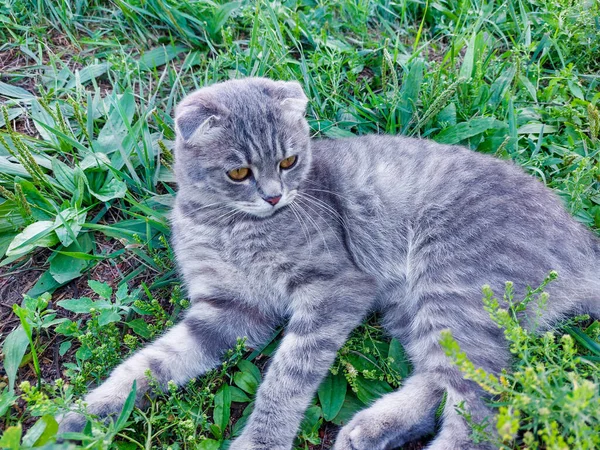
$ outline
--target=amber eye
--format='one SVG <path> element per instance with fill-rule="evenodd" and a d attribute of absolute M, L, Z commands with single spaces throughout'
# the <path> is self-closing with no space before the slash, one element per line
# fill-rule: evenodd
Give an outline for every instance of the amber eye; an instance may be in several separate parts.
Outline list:
<path fill-rule="evenodd" d="M 297 157 L 295 155 L 284 159 L 280 162 L 280 168 L 286 170 L 290 169 L 295 165 L 297 161 Z"/>
<path fill-rule="evenodd" d="M 227 174 L 231 179 L 238 182 L 243 181 L 248 178 L 251 174 L 251 170 L 248 168 L 243 167 L 245 168 L 239 168 L 228 171 Z"/>

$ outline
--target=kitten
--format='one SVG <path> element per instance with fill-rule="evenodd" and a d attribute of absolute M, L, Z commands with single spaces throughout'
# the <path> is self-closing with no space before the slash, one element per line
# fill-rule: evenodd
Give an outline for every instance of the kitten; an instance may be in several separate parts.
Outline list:
<path fill-rule="evenodd" d="M 459 147 L 403 137 L 369 136 L 335 140 L 311 140 L 304 116 L 307 99 L 298 83 L 251 78 L 212 85 L 187 96 L 176 109 L 176 173 L 179 189 L 172 217 L 174 250 L 192 303 L 182 322 L 115 369 L 108 380 L 85 397 L 89 412 L 103 416 L 118 412 L 136 379 L 140 401 L 148 385 L 144 373 L 148 368 L 163 386 L 171 379 L 180 385 L 216 366 L 238 337 L 246 336 L 250 346 L 258 346 L 270 336 L 274 328 L 287 321 L 286 333 L 258 390 L 255 408 L 241 436 L 232 443 L 230 450 L 290 449 L 304 413 L 345 339 L 370 311 L 380 311 L 387 331 L 402 342 L 415 368 L 400 390 L 384 396 L 341 428 L 334 449 L 374 450 L 394 448 L 433 431 L 436 409 L 447 392 L 440 431 L 427 448 L 440 450 L 484 448 L 469 441 L 470 429 L 455 407 L 463 401 L 476 421 L 490 415 L 481 391 L 473 382 L 464 380 L 438 345 L 441 330 L 449 329 L 475 365 L 496 373 L 511 363 L 502 331 L 490 320 L 481 303 L 483 284 L 502 292 L 506 280 L 513 280 L 517 297 L 524 294 L 527 285 L 538 285 L 553 268 L 561 278 L 548 286 L 550 299 L 541 321 L 547 326 L 573 313 L 600 315 L 600 240 L 570 217 L 552 191 L 514 165 Z M 80 429 L 85 420 L 72 412 L 62 420 L 60 431 Z"/>

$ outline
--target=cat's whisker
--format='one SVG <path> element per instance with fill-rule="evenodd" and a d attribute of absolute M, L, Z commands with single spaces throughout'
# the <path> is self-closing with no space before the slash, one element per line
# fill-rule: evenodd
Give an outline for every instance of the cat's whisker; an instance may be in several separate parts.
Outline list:
<path fill-rule="evenodd" d="M 303 223 L 310 223 L 316 230 L 318 232 L 321 230 L 316 227 L 315 228 L 315 223 L 307 212 L 302 206 L 302 205 L 296 202 L 295 206 L 300 217 L 304 215 L 307 220 L 308 221 L 304 222 L 304 219 L 302 219 Z M 311 255 L 312 255 L 312 238 L 310 238 L 310 230 L 308 229 L 308 225 L 306 225 L 306 229 L 309 237 L 309 243 Z M 323 236 L 321 232 L 321 236 L 324 241 L 325 243 L 325 241 Z"/>
<path fill-rule="evenodd" d="M 221 202 L 217 202 L 207 205 L 205 205 L 199 208 L 197 208 L 191 211 L 189 211 L 181 215 L 181 218 L 187 218 L 191 217 L 197 213 L 198 212 L 206 209 L 212 207 L 217 206 L 214 211 L 218 211 L 227 207 L 227 205 L 225 205 Z"/>
<path fill-rule="evenodd" d="M 310 199 L 299 196 L 298 200 L 304 203 L 309 208 L 319 217 L 326 223 L 332 233 L 336 238 L 339 244 L 343 247 L 343 244 L 338 235 L 338 232 L 332 228 L 332 227 L 329 223 L 318 211 L 311 207 Z M 331 215 L 327 210 L 320 209 L 327 213 L 336 221 L 336 217 Z M 317 203 L 313 203 L 314 206 L 322 208 Z"/>
<path fill-rule="evenodd" d="M 344 218 L 332 207 L 329 204 L 322 200 L 305 192 L 298 194 L 306 198 L 310 198 L 313 202 L 317 203 L 337 217 L 342 221 L 344 221 Z"/>
<path fill-rule="evenodd" d="M 302 205 L 299 203 L 297 204 L 301 211 L 304 211 L 305 214 L 310 223 L 314 226 L 316 231 L 320 234 L 324 244 L 325 249 L 326 249 L 329 254 L 330 258 L 334 259 L 333 258 L 333 257 L 330 250 L 321 227 L 320 227 L 315 219 L 311 217 L 311 216 L 308 212 L 303 210 Z M 312 211 L 316 213 L 313 208 L 311 208 L 307 203 L 306 207 L 307 205 Z M 322 216 L 319 215 L 319 216 L 322 220 Z"/>
<path fill-rule="evenodd" d="M 309 260 L 312 255 L 312 242 L 310 236 L 310 234 L 306 225 L 299 214 L 300 213 L 295 210 L 298 206 L 292 202 L 288 205 L 290 209 L 303 229 L 303 234 L 304 234 L 309 246 Z"/>
<path fill-rule="evenodd" d="M 350 203 L 353 203 L 351 199 L 333 191 L 324 189 L 306 188 L 304 190 L 312 191 L 321 192 L 329 194 L 334 195 L 345 200 Z M 305 179 L 306 183 L 312 184 L 316 186 L 320 186 L 319 184 L 314 181 L 309 179 Z"/>
<path fill-rule="evenodd" d="M 328 213 L 330 216 L 340 223 L 340 225 L 345 229 L 349 229 L 348 225 L 343 217 L 334 209 L 326 203 L 319 199 L 308 194 L 304 193 L 300 194 L 301 193 L 297 194 L 306 201 L 312 203 L 316 206 L 319 206 L 321 210 Z"/>
<path fill-rule="evenodd" d="M 230 220 L 238 214 L 244 212 L 244 211 L 237 209 L 233 209 L 211 220 L 215 222 Z"/>

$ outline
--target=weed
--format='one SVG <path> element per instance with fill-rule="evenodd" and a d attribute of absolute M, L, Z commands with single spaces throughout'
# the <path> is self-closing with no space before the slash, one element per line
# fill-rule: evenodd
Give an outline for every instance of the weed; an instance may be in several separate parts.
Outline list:
<path fill-rule="evenodd" d="M 308 120 L 315 136 L 339 137 L 376 132 L 398 133 L 435 139 L 515 161 L 558 193 L 577 220 L 600 230 L 599 41 L 598 1 L 444 0 L 390 2 L 385 0 L 337 1 L 179 1 L 165 0 L 71 1 L 12 0 L 0 3 L 0 280 L 3 293 L 0 321 L 6 379 L 0 379 L 0 446 L 13 449 L 51 443 L 57 427 L 52 416 L 101 380 L 127 355 L 173 324 L 187 303 L 178 284 L 169 242 L 168 211 L 172 205 L 176 182 L 172 173 L 173 107 L 186 93 L 206 84 L 234 77 L 261 76 L 300 81 L 310 100 Z M 267 347 L 246 352 L 239 345 L 222 368 L 178 390 L 156 395 L 143 412 L 130 406 L 114 424 L 105 424 L 93 419 L 79 442 L 88 447 L 218 449 L 239 433 L 248 416 L 265 361 L 279 342 L 276 336 Z M 330 423 L 341 425 L 356 411 L 380 395 L 399 386 L 411 370 L 398 341 L 387 339 L 373 318 L 351 335 L 306 414 L 297 442 L 297 448 L 330 447 L 332 440 Z M 528 433 L 543 429 L 548 442 L 569 441 L 562 420 L 542 425 L 542 415 L 513 402 L 500 411 L 509 445 L 533 446 Z M 571 324 L 568 333 L 576 342 L 577 370 L 592 366 L 600 325 Z M 548 367 L 567 352 L 567 342 L 556 338 L 542 355 L 540 341 L 531 336 L 531 354 Z M 560 376 L 550 393 L 565 397 L 576 382 Z M 593 378 L 584 375 L 576 381 L 580 387 Z"/>

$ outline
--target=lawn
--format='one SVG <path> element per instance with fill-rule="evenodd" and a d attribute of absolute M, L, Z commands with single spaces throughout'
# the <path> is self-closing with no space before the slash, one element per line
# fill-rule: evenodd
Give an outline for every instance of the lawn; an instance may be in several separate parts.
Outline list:
<path fill-rule="evenodd" d="M 169 212 L 176 188 L 173 172 L 173 108 L 182 97 L 202 85 L 237 77 L 261 76 L 301 82 L 309 99 L 308 121 L 315 136 L 334 138 L 371 133 L 405 134 L 468 147 L 514 161 L 558 193 L 574 217 L 600 234 L 600 2 L 596 0 L 399 0 L 245 1 L 175 0 L 7 0 L 0 3 L 0 335 L 3 367 L 0 371 L 0 449 L 52 446 L 57 427 L 53 416 L 104 379 L 121 360 L 172 325 L 188 303 L 181 288 L 169 244 Z M 515 354 L 515 365 L 499 378 L 475 370 L 448 335 L 443 338 L 448 353 L 465 373 L 492 393 L 499 414 L 487 423 L 499 436 L 488 436 L 484 424 L 473 424 L 474 439 L 494 439 L 498 448 L 600 449 L 600 322 L 581 316 L 540 337 L 525 330 L 485 290 L 482 305 L 504 329 Z M 84 433 L 77 437 L 77 448 L 223 450 L 244 426 L 264 367 L 280 339 L 281 329 L 264 348 L 246 349 L 242 341 L 229 353 L 222 367 L 180 389 L 154 395 L 141 411 L 128 402 L 119 418 L 107 425 L 91 418 Z M 375 316 L 357 330 L 343 348 L 307 413 L 296 443 L 298 449 L 330 449 L 338 426 L 375 398 L 401 385 L 412 369 L 399 343 L 386 337 Z M 526 299 L 512 299 L 515 311 L 534 298 L 545 299 L 539 288 Z"/>

